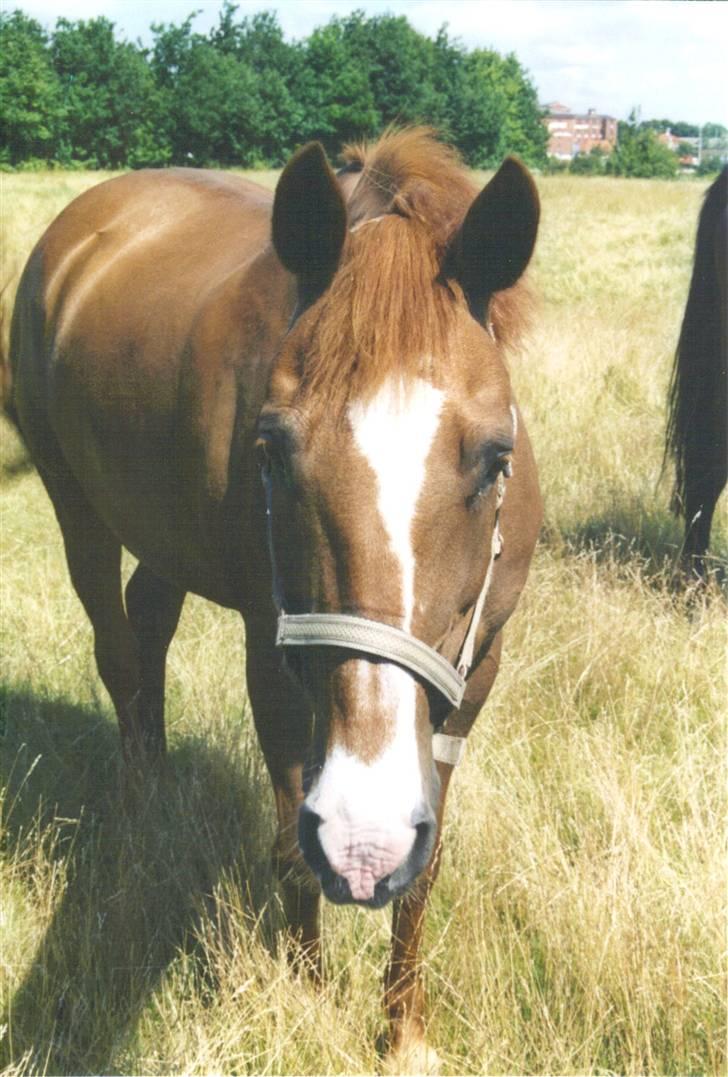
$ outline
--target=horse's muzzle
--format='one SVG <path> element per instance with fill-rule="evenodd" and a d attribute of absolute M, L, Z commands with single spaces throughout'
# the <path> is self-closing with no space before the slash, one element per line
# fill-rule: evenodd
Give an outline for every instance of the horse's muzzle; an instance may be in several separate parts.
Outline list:
<path fill-rule="evenodd" d="M 322 821 L 320 816 L 304 804 L 299 811 L 299 845 L 304 858 L 321 883 L 324 895 L 335 904 L 356 904 L 370 908 L 380 908 L 406 891 L 429 863 L 435 845 L 437 825 L 434 813 L 429 807 L 424 807 L 416 812 L 412 820 L 415 837 L 409 852 L 400 864 L 377 879 L 371 895 L 365 898 L 353 896 L 351 884 L 344 875 L 336 872 L 329 862 L 320 840 L 319 831 Z"/>

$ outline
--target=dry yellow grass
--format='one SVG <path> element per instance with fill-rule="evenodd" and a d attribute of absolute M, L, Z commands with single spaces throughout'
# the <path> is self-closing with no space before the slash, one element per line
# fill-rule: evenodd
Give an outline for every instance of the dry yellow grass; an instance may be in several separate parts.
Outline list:
<path fill-rule="evenodd" d="M 425 950 L 432 1040 L 450 1073 L 720 1074 L 725 1071 L 724 879 L 721 855 L 724 790 L 725 605 L 715 594 L 688 606 L 667 585 L 681 530 L 668 514 L 669 476 L 660 480 L 666 385 L 686 291 L 701 187 L 689 184 L 554 177 L 540 180 L 545 213 L 535 276 L 544 304 L 525 351 L 513 361 L 513 374 L 539 458 L 547 522 L 525 597 L 509 629 L 503 669 L 452 786 L 443 869 L 431 903 Z M 318 994 L 291 974 L 279 950 L 281 918 L 266 854 L 274 832 L 271 797 L 245 697 L 242 627 L 235 616 L 191 598 L 170 653 L 168 703 L 172 772 L 161 787 L 123 795 L 114 718 L 93 664 L 90 630 L 67 580 L 60 537 L 38 479 L 31 473 L 6 479 L 0 493 L 4 826 L 0 865 L 0 985 L 5 1013 L 0 1052 L 8 1073 L 372 1073 L 379 1066 L 374 1044 L 383 1024 L 379 988 L 388 946 L 388 914 L 328 907 L 323 911 L 327 986 Z M 22 253 L 69 196 L 97 176 L 3 177 L 8 249 Z M 726 557 L 726 512 L 716 520 L 714 551 Z"/>

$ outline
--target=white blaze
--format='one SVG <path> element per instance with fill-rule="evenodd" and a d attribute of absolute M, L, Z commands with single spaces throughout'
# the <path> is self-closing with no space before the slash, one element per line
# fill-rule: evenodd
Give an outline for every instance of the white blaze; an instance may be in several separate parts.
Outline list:
<path fill-rule="evenodd" d="M 339 746 L 329 754 L 318 782 L 307 798 L 307 805 L 320 816 L 319 840 L 332 868 L 348 880 L 354 899 L 365 900 L 373 895 L 376 882 L 403 864 L 416 838 L 412 815 L 423 806 L 425 795 L 416 739 L 416 690 L 413 676 L 393 664 L 357 660 L 361 707 L 376 707 L 379 720 L 384 718 L 389 731 L 380 754 L 368 764 Z M 400 567 L 404 631 L 411 630 L 414 605 L 415 558 L 413 548 L 413 527 L 418 501 L 425 482 L 427 460 L 439 426 L 444 393 L 420 379 L 405 388 L 399 380 L 386 383 L 370 402 L 351 404 L 348 414 L 356 446 L 368 462 L 377 482 L 377 509 L 391 549 Z"/>
<path fill-rule="evenodd" d="M 417 503 L 426 477 L 426 461 L 438 429 L 444 394 L 423 379 L 417 379 L 412 385 L 404 386 L 399 380 L 387 382 L 370 402 L 351 404 L 348 413 L 356 445 L 365 457 L 376 477 L 378 489 L 378 509 L 388 537 L 391 549 L 400 563 L 403 600 L 404 630 L 410 630 L 414 603 L 415 561 L 412 544 L 412 529 Z"/>

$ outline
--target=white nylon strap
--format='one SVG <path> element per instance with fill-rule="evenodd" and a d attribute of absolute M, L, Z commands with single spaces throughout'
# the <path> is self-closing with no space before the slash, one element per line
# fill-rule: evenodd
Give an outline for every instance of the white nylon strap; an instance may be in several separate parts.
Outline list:
<path fill-rule="evenodd" d="M 353 226 L 349 229 L 350 233 L 354 233 L 358 231 L 362 228 L 366 226 L 377 222 L 381 220 L 384 215 L 379 215 L 379 216 L 361 221 Z"/>
<path fill-rule="evenodd" d="M 465 690 L 465 680 L 445 658 L 427 644 L 401 629 L 354 615 L 319 613 L 291 615 L 281 612 L 278 619 L 276 645 L 281 646 L 336 646 L 381 657 L 396 662 L 422 677 L 435 687 L 454 708 L 460 707 Z"/>
<path fill-rule="evenodd" d="M 504 472 L 500 472 L 497 479 L 496 496 L 496 518 L 491 540 L 490 558 L 482 588 L 474 606 L 468 630 L 460 652 L 456 668 L 461 677 L 466 680 L 472 666 L 474 656 L 476 635 L 491 584 L 495 562 L 502 552 L 503 542 L 500 526 L 500 512 L 505 496 L 505 479 L 512 474 L 510 462 Z M 513 442 L 515 443 L 518 427 L 517 411 L 512 404 L 510 408 L 513 426 Z"/>
<path fill-rule="evenodd" d="M 452 766 L 457 766 L 461 760 L 464 752 L 466 742 L 465 738 L 455 736 L 441 733 L 434 733 L 432 739 L 432 744 L 433 758 L 438 761 L 448 764 Z"/>
<path fill-rule="evenodd" d="M 490 557 L 483 585 L 473 609 L 469 626 L 460 654 L 457 666 L 458 673 L 465 679 L 468 675 L 473 661 L 477 631 L 491 583 L 495 561 L 499 557 L 503 546 L 499 523 L 499 515 L 505 492 L 505 477 L 501 471 L 497 479 L 496 519 L 492 534 Z"/>

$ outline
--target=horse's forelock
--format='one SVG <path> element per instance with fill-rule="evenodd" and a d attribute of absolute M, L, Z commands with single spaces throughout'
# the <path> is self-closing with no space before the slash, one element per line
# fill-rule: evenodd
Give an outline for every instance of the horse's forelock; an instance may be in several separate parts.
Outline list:
<path fill-rule="evenodd" d="M 442 281 L 443 256 L 477 192 L 455 149 L 438 141 L 430 128 L 389 129 L 372 147 L 360 143 L 344 149 L 345 167 L 363 173 L 347 206 L 352 230 L 338 272 L 311 315 L 309 340 L 305 341 L 301 388 L 311 403 L 319 402 L 327 411 L 342 414 L 351 398 L 370 399 L 393 372 L 406 383 L 417 377 L 437 378 L 437 368 L 446 360 L 460 296 L 457 283 Z M 528 306 L 527 291 L 521 283 L 493 298 L 491 317 L 499 343 L 509 343 L 521 334 Z"/>
<path fill-rule="evenodd" d="M 418 127 L 402 129 L 390 128 L 374 145 L 358 144 L 345 148 L 344 157 L 348 167 L 360 168 L 363 174 L 348 206 L 353 225 L 377 214 L 394 213 L 418 220 L 427 226 L 432 238 L 438 246 L 444 246 L 463 217 L 476 192 L 471 180 L 456 150 L 438 140 L 432 128 Z"/>
<path fill-rule="evenodd" d="M 332 283 L 311 314 L 312 321 L 302 366 L 302 390 L 312 404 L 317 402 L 330 413 L 342 414 L 350 399 L 370 399 L 392 373 L 396 373 L 404 383 L 418 377 L 434 378 L 448 350 L 448 339 L 454 323 L 456 308 L 449 288 L 438 282 L 439 261 L 433 242 L 421 225 L 389 214 L 350 236 L 343 262 Z"/>

